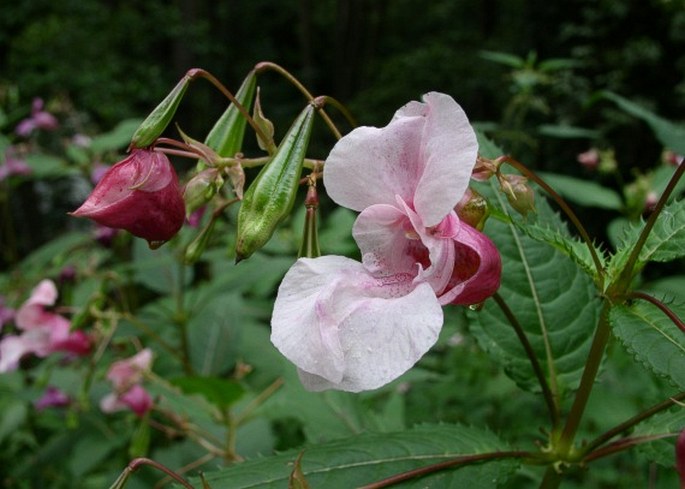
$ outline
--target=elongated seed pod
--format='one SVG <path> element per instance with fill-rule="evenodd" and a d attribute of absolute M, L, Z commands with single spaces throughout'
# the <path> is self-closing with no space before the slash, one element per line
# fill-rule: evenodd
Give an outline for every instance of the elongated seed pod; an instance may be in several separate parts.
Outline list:
<path fill-rule="evenodd" d="M 266 244 L 273 234 L 277 226 L 292 210 L 299 184 L 299 180 L 310 137 L 313 120 L 314 106 L 308 105 L 295 120 L 271 159 L 263 168 L 245 193 L 238 215 L 238 226 L 236 244 L 236 262 L 247 258 Z"/>

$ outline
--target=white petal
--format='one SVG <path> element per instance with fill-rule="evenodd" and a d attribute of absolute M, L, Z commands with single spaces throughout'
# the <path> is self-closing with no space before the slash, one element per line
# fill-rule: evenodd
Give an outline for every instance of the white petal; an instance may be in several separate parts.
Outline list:
<path fill-rule="evenodd" d="M 421 217 L 426 227 L 437 225 L 454 207 L 460 200 L 469 184 L 471 173 L 477 159 L 478 145 L 475 133 L 461 107 L 448 95 L 435 92 L 430 92 L 423 97 L 429 109 L 427 113 L 423 137 L 421 155 L 422 163 L 422 174 L 415 191 L 413 202 L 415 210 Z"/>
<path fill-rule="evenodd" d="M 437 339 L 443 320 L 442 310 L 434 292 L 428 284 L 420 284 L 411 290 L 411 284 L 399 276 L 395 284 L 388 276 L 378 280 L 367 274 L 361 263 L 342 257 L 328 256 L 315 259 L 301 259 L 291 268 L 280 287 L 272 319 L 272 342 L 290 360 L 299 367 L 305 387 L 315 391 L 332 388 L 356 392 L 377 388 L 393 380 L 408 370 L 430 349 Z"/>
<path fill-rule="evenodd" d="M 32 351 L 31 347 L 25 342 L 21 336 L 7 336 L 0 341 L 0 373 L 11 371 L 16 369 L 22 356 Z"/>
<path fill-rule="evenodd" d="M 359 127 L 342 138 L 334 147 L 326 160 L 324 168 L 324 184 L 329 195 L 336 203 L 359 212 L 373 204 L 394 204 L 396 194 L 411 203 L 421 174 L 420 161 L 421 138 L 423 132 L 424 118 L 420 116 L 396 116 L 392 122 L 383 128 Z"/>

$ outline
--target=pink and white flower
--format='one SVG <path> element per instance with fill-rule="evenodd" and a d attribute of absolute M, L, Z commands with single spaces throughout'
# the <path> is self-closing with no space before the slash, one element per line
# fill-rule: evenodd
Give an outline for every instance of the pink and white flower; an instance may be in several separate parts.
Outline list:
<path fill-rule="evenodd" d="M 331 151 L 324 168 L 324 183 L 329 196 L 338 204 L 360 212 L 353 229 L 353 235 L 361 251 L 362 262 L 339 256 L 299 259 L 287 273 L 279 289 L 272 317 L 272 342 L 297 367 L 304 386 L 310 390 L 338 389 L 355 392 L 377 388 L 395 379 L 412 367 L 436 342 L 443 323 L 442 305 L 480 303 L 496 291 L 500 283 L 501 259 L 493 243 L 483 234 L 459 219 L 454 209 L 467 189 L 477 157 L 478 146 L 475 134 L 460 106 L 448 95 L 433 92 L 425 95 L 423 103 L 411 102 L 398 110 L 389 124 L 382 128 L 360 127 L 341 139 Z"/>
<path fill-rule="evenodd" d="M 141 416 L 151 409 L 153 402 L 152 398 L 141 384 L 144 378 L 145 373 L 149 371 L 153 360 L 152 351 L 146 348 L 129 358 L 115 362 L 110 367 L 107 374 L 107 378 L 113 386 L 113 392 L 105 396 L 100 402 L 100 407 L 103 412 L 110 413 L 128 409 Z"/>
<path fill-rule="evenodd" d="M 18 135 L 23 137 L 27 137 L 34 131 L 38 129 L 47 131 L 51 131 L 57 129 L 59 124 L 54 115 L 44 110 L 44 101 L 40 98 L 33 98 L 31 116 L 20 121 L 15 130 Z"/>
<path fill-rule="evenodd" d="M 22 331 L 20 335 L 10 335 L 3 338 L 0 342 L 0 372 L 15 370 L 23 356 L 31 353 L 41 357 L 45 357 L 54 352 L 62 351 L 75 355 L 86 355 L 90 350 L 90 338 L 82 331 L 71 332 L 69 320 L 47 308 L 55 304 L 58 294 L 54 281 L 45 279 L 34 288 L 30 297 L 17 311 L 14 319 L 17 327 Z"/>

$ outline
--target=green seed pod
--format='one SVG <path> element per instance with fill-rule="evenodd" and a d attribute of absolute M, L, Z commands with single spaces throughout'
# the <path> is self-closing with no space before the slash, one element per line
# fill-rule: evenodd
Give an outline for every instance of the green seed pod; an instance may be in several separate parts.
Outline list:
<path fill-rule="evenodd" d="M 148 147 L 161 135 L 168 125 L 174 115 L 181 100 L 192 78 L 193 69 L 184 76 L 167 96 L 148 116 L 138 128 L 133 135 L 130 148 L 144 148 Z"/>
<path fill-rule="evenodd" d="M 295 120 L 271 159 L 263 168 L 245 193 L 238 215 L 238 225 L 236 245 L 236 262 L 247 258 L 264 245 L 272 236 L 277 226 L 290 212 L 293 206 L 299 183 L 300 176 L 312 128 L 314 107 L 309 104 Z"/>
<path fill-rule="evenodd" d="M 235 104 L 231 103 L 209 132 L 205 140 L 205 144 L 214 150 L 222 157 L 232 157 L 241 150 L 243 142 L 246 124 L 246 120 L 238 109 Z M 254 97 L 256 86 L 256 76 L 253 70 L 246 77 L 238 91 L 235 95 L 235 99 L 248 111 L 251 109 Z"/>
<path fill-rule="evenodd" d="M 206 247 L 211 237 L 217 220 L 212 216 L 209 222 L 187 247 L 184 253 L 184 261 L 186 265 L 192 265 L 200 258 Z"/>

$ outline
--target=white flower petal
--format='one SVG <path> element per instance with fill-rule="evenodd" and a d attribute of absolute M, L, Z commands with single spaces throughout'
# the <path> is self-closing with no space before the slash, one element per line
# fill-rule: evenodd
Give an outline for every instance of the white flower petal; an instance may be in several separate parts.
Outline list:
<path fill-rule="evenodd" d="M 413 288 L 407 277 L 398 276 L 395 284 L 389 276 L 378 280 L 368 274 L 360 263 L 343 257 L 329 256 L 315 259 L 301 259 L 291 268 L 280 287 L 272 319 L 272 343 L 300 369 L 304 385 L 313 391 L 332 388 L 356 392 L 377 388 L 393 380 L 412 367 L 432 346 L 437 340 L 443 321 L 442 309 L 434 292 L 428 284 L 420 284 Z"/>

